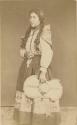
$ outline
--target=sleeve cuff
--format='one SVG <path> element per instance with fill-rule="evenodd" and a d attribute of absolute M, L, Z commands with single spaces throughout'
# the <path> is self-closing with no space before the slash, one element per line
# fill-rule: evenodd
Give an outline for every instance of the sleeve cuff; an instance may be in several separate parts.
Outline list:
<path fill-rule="evenodd" d="M 47 68 L 41 66 L 40 68 L 40 72 L 41 71 L 45 73 L 47 72 Z"/>

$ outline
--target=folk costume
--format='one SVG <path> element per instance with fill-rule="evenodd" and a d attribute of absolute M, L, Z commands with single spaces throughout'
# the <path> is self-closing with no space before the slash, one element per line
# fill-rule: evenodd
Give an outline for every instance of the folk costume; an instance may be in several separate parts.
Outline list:
<path fill-rule="evenodd" d="M 16 92 L 16 96 L 15 101 L 16 101 L 15 106 L 14 119 L 17 121 L 18 125 L 58 125 L 60 120 L 59 117 L 60 108 L 59 105 L 59 100 L 55 100 L 47 98 L 31 98 L 26 95 L 24 91 L 24 84 L 26 79 L 33 75 L 37 75 L 39 80 L 39 77 L 40 72 L 45 72 L 46 74 L 46 78 L 48 81 L 52 79 L 52 71 L 51 66 L 53 54 L 52 47 L 51 34 L 50 25 L 49 24 L 44 26 L 42 32 L 39 37 L 39 40 L 37 40 L 40 29 L 40 27 L 36 28 L 32 28 L 29 34 L 27 40 L 25 37 L 22 41 L 21 49 L 25 49 L 25 53 L 24 58 L 19 71 L 19 74 L 17 82 Z"/>

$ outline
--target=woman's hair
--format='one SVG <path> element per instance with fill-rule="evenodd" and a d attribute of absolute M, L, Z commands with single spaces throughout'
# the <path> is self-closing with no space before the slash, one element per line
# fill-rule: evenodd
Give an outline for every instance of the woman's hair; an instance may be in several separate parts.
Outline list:
<path fill-rule="evenodd" d="M 37 50 L 38 48 L 38 46 L 40 42 L 40 36 L 42 32 L 44 25 L 44 21 L 45 17 L 44 19 L 44 13 L 38 9 L 33 9 L 29 11 L 29 17 L 30 15 L 30 14 L 34 12 L 35 13 L 37 14 L 40 20 L 40 25 L 39 29 L 40 27 L 39 32 L 34 42 L 35 42 L 36 46 L 35 46 Z M 25 48 L 26 43 L 32 28 L 30 25 L 27 29 L 26 34 L 25 32 L 25 36 L 22 40 L 21 48 Z"/>
<path fill-rule="evenodd" d="M 31 13 L 36 13 L 37 14 L 39 18 L 41 23 L 43 22 L 45 18 L 44 13 L 42 10 L 37 9 L 33 9 L 29 11 L 29 17 Z"/>

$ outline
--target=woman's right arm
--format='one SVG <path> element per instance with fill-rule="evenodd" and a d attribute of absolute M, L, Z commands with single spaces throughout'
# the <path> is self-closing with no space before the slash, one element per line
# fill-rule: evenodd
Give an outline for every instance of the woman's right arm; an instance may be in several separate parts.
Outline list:
<path fill-rule="evenodd" d="M 25 45 L 25 41 L 23 40 L 25 40 L 23 36 L 22 39 L 21 37 L 22 43 L 20 47 L 20 56 L 23 57 L 25 56 L 26 52 Z"/>
<path fill-rule="evenodd" d="M 26 49 L 22 48 L 20 48 L 20 56 L 23 57 L 24 57 L 26 53 Z"/>

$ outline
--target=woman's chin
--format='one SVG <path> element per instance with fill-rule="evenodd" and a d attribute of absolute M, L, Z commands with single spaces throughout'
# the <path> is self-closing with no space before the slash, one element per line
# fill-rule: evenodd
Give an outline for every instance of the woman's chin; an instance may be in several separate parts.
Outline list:
<path fill-rule="evenodd" d="M 31 24 L 31 27 L 33 28 L 37 27 L 33 24 Z"/>
<path fill-rule="evenodd" d="M 31 24 L 31 27 L 34 28 L 39 27 L 39 25 L 37 25 Z"/>

